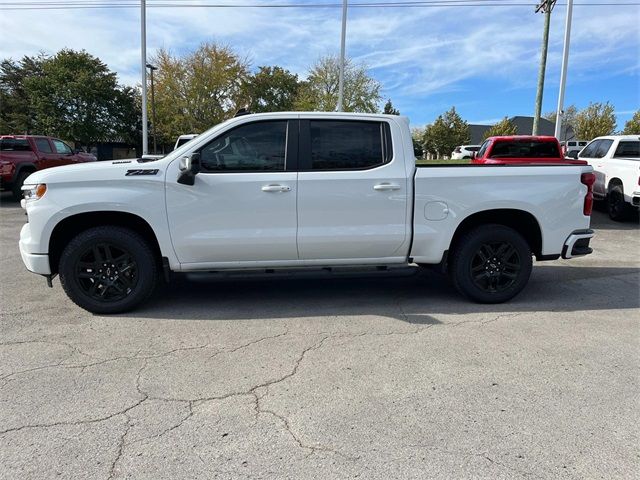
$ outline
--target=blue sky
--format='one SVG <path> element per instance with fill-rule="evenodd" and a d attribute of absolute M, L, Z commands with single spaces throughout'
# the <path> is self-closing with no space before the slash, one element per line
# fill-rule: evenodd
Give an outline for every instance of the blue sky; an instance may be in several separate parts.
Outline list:
<path fill-rule="evenodd" d="M 416 127 L 426 124 L 453 105 L 470 123 L 491 123 L 507 115 L 533 115 L 543 21 L 543 14 L 534 14 L 533 1 L 530 6 L 406 8 L 349 8 L 347 34 L 347 52 L 350 57 L 367 65 L 371 74 L 384 86 L 382 91 Z M 341 8 L 234 9 L 198 8 L 151 8 L 147 10 L 148 56 L 162 46 L 178 54 L 193 49 L 203 40 L 212 40 L 227 44 L 249 60 L 254 68 L 261 65 L 280 65 L 304 77 L 308 68 L 320 56 L 339 52 Z M 620 130 L 640 103 L 640 6 L 585 6 L 577 3 L 630 2 L 634 0 L 576 0 L 565 105 L 574 104 L 580 109 L 592 102 L 610 101 L 615 107 Z M 117 73 L 122 83 L 136 84 L 140 77 L 140 57 L 139 8 L 120 9 L 0 11 L 0 58 L 32 55 L 42 51 L 53 53 L 64 47 L 83 49 L 101 58 Z M 554 110 L 557 102 L 565 13 L 565 5 L 558 5 L 553 12 L 543 111 Z M 340 3 L 336 0 L 244 0 L 239 3 Z M 208 0 L 174 0 L 173 3 L 214 3 Z M 215 3 L 233 3 L 228 0 L 220 0 Z"/>

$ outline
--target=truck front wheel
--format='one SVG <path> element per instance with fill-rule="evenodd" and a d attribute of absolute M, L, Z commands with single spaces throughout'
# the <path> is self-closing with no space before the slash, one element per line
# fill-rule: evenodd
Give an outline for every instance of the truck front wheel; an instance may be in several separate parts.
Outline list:
<path fill-rule="evenodd" d="M 625 221 L 630 215 L 631 210 L 629 204 L 625 202 L 625 199 L 622 187 L 618 185 L 614 185 L 610 190 L 607 196 L 607 209 L 610 218 L 615 221 Z"/>
<path fill-rule="evenodd" d="M 119 313 L 131 310 L 149 298 L 157 284 L 158 270 L 155 255 L 146 241 L 134 231 L 116 226 L 101 226 L 86 230 L 71 240 L 61 255 L 59 266 L 60 281 L 66 293 L 72 301 L 82 308 L 94 313 L 101 314 Z"/>
<path fill-rule="evenodd" d="M 488 224 L 476 228 L 464 234 L 457 243 L 452 256 L 450 272 L 453 282 L 458 291 L 467 297 L 479 303 L 501 303 L 511 299 L 524 288 L 530 276 L 532 268 L 532 255 L 529 245 L 519 233 L 508 227 L 496 224 Z"/>

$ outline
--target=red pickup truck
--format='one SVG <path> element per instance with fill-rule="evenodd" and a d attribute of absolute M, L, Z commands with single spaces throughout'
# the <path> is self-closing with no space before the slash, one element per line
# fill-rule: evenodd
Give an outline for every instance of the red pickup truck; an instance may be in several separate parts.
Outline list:
<path fill-rule="evenodd" d="M 17 135 L 1 135 L 0 140 L 0 190 L 8 190 L 12 192 L 14 199 L 18 200 L 22 197 L 21 188 L 25 179 L 33 172 L 47 168 L 64 165 L 96 161 L 96 157 L 90 154 L 74 151 L 71 147 L 61 140 L 45 136 Z"/>
<path fill-rule="evenodd" d="M 536 164 L 545 163 L 578 164 L 583 165 L 587 163 L 579 160 L 568 159 L 564 157 L 558 140 L 552 136 L 538 136 L 518 135 L 516 136 L 497 136 L 487 138 L 473 158 L 471 163 L 478 164 Z"/>

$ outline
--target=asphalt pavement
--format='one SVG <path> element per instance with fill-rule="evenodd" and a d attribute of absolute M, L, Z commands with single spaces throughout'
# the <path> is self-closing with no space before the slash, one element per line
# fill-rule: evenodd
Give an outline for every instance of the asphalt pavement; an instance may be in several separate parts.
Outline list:
<path fill-rule="evenodd" d="M 462 299 L 439 274 L 427 271 L 335 278 L 326 276 L 238 278 L 180 277 L 164 288 L 145 307 L 126 315 L 96 316 L 79 309 L 66 298 L 56 278 L 53 289 L 47 288 L 44 278 L 26 272 L 16 247 L 24 212 L 3 193 L 0 208 L 0 478 L 13 479 L 281 479 L 390 479 L 637 478 L 640 470 L 640 229 L 637 222 L 616 224 L 598 210 L 593 216 L 595 254 L 575 260 L 536 263 L 529 286 L 515 300 L 503 305 L 477 305 Z"/>

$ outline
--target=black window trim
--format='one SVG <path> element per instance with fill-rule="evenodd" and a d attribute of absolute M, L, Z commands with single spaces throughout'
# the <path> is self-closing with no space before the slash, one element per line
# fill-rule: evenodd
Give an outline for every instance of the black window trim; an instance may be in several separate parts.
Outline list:
<path fill-rule="evenodd" d="M 212 142 L 236 129 L 249 125 L 270 122 L 286 122 L 285 139 L 285 157 L 283 170 L 216 170 L 207 170 L 201 167 L 200 174 L 218 174 L 241 173 L 253 174 L 257 173 L 270 174 L 281 174 L 287 172 L 297 171 L 298 159 L 298 137 L 297 133 L 299 129 L 298 120 L 291 118 L 273 118 L 246 122 L 234 126 L 226 130 L 210 140 L 204 145 L 196 150 L 198 154 Z"/>
<path fill-rule="evenodd" d="M 328 118 L 309 118 L 300 120 L 299 131 L 299 147 L 298 164 L 300 172 L 323 172 L 354 171 L 365 171 L 372 170 L 391 163 L 394 159 L 392 137 L 389 122 L 384 120 L 352 119 Z M 310 121 L 329 122 L 345 122 L 374 123 L 380 125 L 381 136 L 382 162 L 365 168 L 346 168 L 312 169 L 311 152 Z"/>

